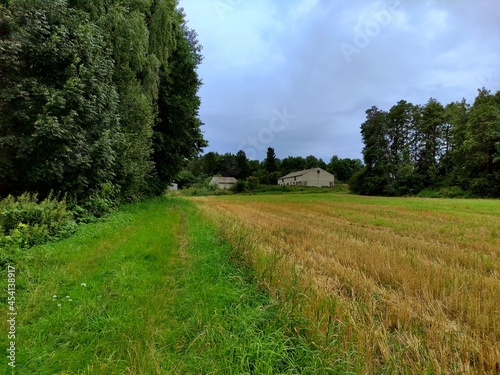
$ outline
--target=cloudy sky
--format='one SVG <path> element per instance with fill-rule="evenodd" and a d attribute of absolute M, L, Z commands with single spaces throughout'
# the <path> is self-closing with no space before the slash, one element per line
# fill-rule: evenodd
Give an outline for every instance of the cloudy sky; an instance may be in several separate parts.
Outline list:
<path fill-rule="evenodd" d="M 197 31 L 203 50 L 204 60 L 198 71 L 204 83 L 200 91 L 202 102 L 200 116 L 204 124 L 203 131 L 210 145 L 206 150 L 222 153 L 244 150 L 249 158 L 263 160 L 267 147 L 273 147 L 278 157 L 314 155 L 328 162 L 331 156 L 361 158 L 362 145 L 359 129 L 365 118 L 365 110 L 374 105 L 386 110 L 402 99 L 418 104 L 425 104 L 431 96 L 444 104 L 464 98 L 471 104 L 480 86 L 495 91 L 500 90 L 500 5 L 497 0 L 356 0 L 180 0 L 180 6 L 185 9 L 189 26 Z"/>

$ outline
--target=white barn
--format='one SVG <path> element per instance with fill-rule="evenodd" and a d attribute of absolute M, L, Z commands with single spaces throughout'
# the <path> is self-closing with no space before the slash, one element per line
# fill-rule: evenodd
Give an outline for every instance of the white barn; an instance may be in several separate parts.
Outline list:
<path fill-rule="evenodd" d="M 225 177 L 213 176 L 209 184 L 211 185 L 215 185 L 218 189 L 229 189 L 238 181 L 233 177 Z"/>
<path fill-rule="evenodd" d="M 312 168 L 306 170 L 294 172 L 288 174 L 279 178 L 277 183 L 280 185 L 306 186 L 323 187 L 333 187 L 335 180 L 334 175 L 326 171 L 321 168 Z"/>

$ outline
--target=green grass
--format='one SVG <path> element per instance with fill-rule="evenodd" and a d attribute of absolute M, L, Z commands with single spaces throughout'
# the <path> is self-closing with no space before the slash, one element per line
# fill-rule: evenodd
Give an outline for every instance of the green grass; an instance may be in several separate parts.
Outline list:
<path fill-rule="evenodd" d="M 416 211 L 420 210 L 439 211 L 447 212 L 459 214 L 465 213 L 484 214 L 491 214 L 497 216 L 500 211 L 500 200 L 496 199 L 466 199 L 434 198 L 398 197 L 389 197 L 361 196 L 348 193 L 342 190 L 338 191 L 333 190 L 329 190 L 318 192 L 310 190 L 310 194 L 304 194 L 304 192 L 296 192 L 284 194 L 234 195 L 221 198 L 230 201 L 280 203 L 288 203 L 292 202 L 301 203 L 328 202 L 345 203 L 349 204 L 377 206 L 389 206 L 402 208 Z"/>
<path fill-rule="evenodd" d="M 160 198 L 141 203 L 125 206 L 106 221 L 82 226 L 72 238 L 33 248 L 17 259 L 16 288 L 17 325 L 16 338 L 16 374 L 303 374 L 333 373 L 322 365 L 321 355 L 309 346 L 299 333 L 302 322 L 286 312 L 259 289 L 250 272 L 230 261 L 231 247 L 217 237 L 215 228 L 204 221 L 193 204 L 181 199 Z M 7 348 L 7 321 L 1 320 L 1 346 Z M 3 373 L 11 373 L 4 355 L 1 364 Z M 4 316 L 6 312 L 6 296 L 4 292 L 1 297 Z M 5 291 L 6 271 L 1 284 Z"/>
<path fill-rule="evenodd" d="M 236 193 L 229 189 L 225 190 L 217 189 L 211 189 L 204 186 L 193 186 L 189 188 L 180 190 L 173 192 L 169 192 L 170 195 L 175 196 L 209 196 L 216 195 L 214 196 L 239 195 L 273 195 L 288 194 L 292 193 L 301 194 L 328 193 L 336 192 L 337 193 L 346 193 L 350 191 L 347 184 L 338 183 L 333 188 L 327 187 L 312 187 L 281 185 L 260 185 L 247 191 Z"/>

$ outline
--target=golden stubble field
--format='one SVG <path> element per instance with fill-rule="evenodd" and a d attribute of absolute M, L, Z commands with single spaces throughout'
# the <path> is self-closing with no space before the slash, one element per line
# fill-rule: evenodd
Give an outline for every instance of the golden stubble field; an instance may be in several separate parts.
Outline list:
<path fill-rule="evenodd" d="M 223 236 L 232 243 L 239 256 L 254 269 L 259 280 L 277 298 L 311 323 L 308 332 L 312 343 L 333 360 L 345 363 L 346 368 L 357 373 L 393 373 L 500 374 L 500 202 L 496 200 L 462 200 L 358 197 L 345 194 L 293 194 L 289 195 L 233 196 L 193 198 L 206 215 L 218 224 Z"/>

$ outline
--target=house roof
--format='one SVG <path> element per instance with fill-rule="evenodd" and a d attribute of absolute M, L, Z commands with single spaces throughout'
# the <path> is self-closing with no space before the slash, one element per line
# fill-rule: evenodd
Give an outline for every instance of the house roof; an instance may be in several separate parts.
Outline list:
<path fill-rule="evenodd" d="M 307 173 L 308 172 L 315 170 L 320 170 L 323 172 L 330 174 L 330 173 L 322 169 L 323 168 L 315 167 L 317 168 L 312 168 L 305 170 L 294 172 L 293 172 L 281 177 L 279 177 L 280 179 L 284 178 L 288 178 L 301 176 Z"/>
<path fill-rule="evenodd" d="M 235 183 L 238 181 L 233 177 L 226 177 L 214 176 L 212 179 L 213 182 L 226 184 L 231 183 Z"/>

